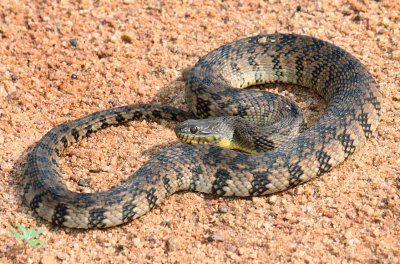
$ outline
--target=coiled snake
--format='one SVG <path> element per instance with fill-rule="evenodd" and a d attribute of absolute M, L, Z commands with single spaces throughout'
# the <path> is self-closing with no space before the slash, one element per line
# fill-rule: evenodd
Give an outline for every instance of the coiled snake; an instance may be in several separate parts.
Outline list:
<path fill-rule="evenodd" d="M 369 138 L 378 125 L 380 117 L 380 95 L 372 76 L 357 59 L 345 51 L 329 43 L 311 37 L 291 34 L 277 34 L 249 37 L 225 45 L 204 56 L 184 75 L 186 84 L 186 97 L 191 113 L 168 106 L 150 105 L 130 105 L 97 112 L 73 121 L 56 126 L 43 136 L 29 154 L 25 171 L 25 198 L 30 207 L 43 218 L 56 224 L 77 228 L 107 227 L 125 223 L 142 215 L 161 202 L 169 195 L 180 190 L 189 190 L 226 196 L 247 196 L 264 195 L 285 190 L 323 174 L 342 162 Z M 237 116 L 245 120 L 263 124 L 276 122 L 282 124 L 293 124 L 297 132 L 304 129 L 296 107 L 283 97 L 267 95 L 260 91 L 243 91 L 237 88 L 272 82 L 291 83 L 313 89 L 328 102 L 327 109 L 317 122 L 300 134 L 289 135 L 291 130 L 280 125 L 271 131 L 282 129 L 290 136 L 279 145 L 275 143 L 276 138 L 266 139 L 255 133 L 254 145 L 267 144 L 270 151 L 248 154 L 211 145 L 184 145 L 168 149 L 156 155 L 125 182 L 105 192 L 91 193 L 78 193 L 68 190 L 57 167 L 57 158 L 63 150 L 76 141 L 102 128 L 137 119 L 164 119 L 183 121 L 193 117 L 200 118 L 224 115 Z M 198 129 L 191 126 L 194 135 Z M 188 131 L 180 127 L 180 132 Z M 281 106 L 286 110 L 276 109 Z M 225 146 L 227 142 L 219 144 Z"/>

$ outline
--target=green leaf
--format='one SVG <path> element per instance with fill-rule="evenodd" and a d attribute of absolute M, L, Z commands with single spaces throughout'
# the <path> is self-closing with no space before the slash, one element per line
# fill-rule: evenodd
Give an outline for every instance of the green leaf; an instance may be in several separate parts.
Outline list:
<path fill-rule="evenodd" d="M 37 248 L 38 247 L 38 243 L 39 244 L 44 247 L 46 245 L 44 241 L 37 239 L 32 239 L 28 241 L 27 240 L 27 244 L 34 248 Z"/>
<path fill-rule="evenodd" d="M 17 224 L 18 229 L 22 232 L 22 234 L 26 239 L 28 231 L 23 225 L 22 225 L 18 223 Z"/>
<path fill-rule="evenodd" d="M 37 236 L 41 234 L 45 231 L 44 228 L 42 228 L 38 230 L 36 230 L 32 228 L 29 229 L 29 230 L 31 234 L 32 238 Z"/>
<path fill-rule="evenodd" d="M 17 231 L 10 223 L 8 226 L 12 233 L 14 237 L 15 238 L 19 239 L 23 239 L 23 236 L 17 232 Z"/>
<path fill-rule="evenodd" d="M 37 234 L 36 230 L 32 228 L 30 228 L 29 230 L 28 228 L 26 235 L 26 239 L 28 240 L 35 237 Z"/>
<path fill-rule="evenodd" d="M 41 234 L 46 230 L 43 228 L 36 230 L 33 228 L 26 229 L 22 224 L 17 223 L 18 230 L 22 233 L 18 233 L 18 232 L 11 224 L 9 225 L 8 226 L 12 233 L 14 237 L 14 238 L 22 240 L 25 243 L 34 248 L 37 248 L 40 243 L 41 247 L 46 245 L 45 242 L 39 239 L 33 239 L 36 237 Z"/>

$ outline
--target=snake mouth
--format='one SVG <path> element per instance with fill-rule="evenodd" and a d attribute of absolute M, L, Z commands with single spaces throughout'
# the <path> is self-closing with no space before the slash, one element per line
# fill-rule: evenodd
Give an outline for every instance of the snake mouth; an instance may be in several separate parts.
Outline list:
<path fill-rule="evenodd" d="M 176 134 L 179 140 L 185 143 L 190 144 L 204 144 L 209 145 L 207 144 L 216 145 L 223 139 L 221 137 L 215 134 L 211 134 L 195 135 L 183 133 L 178 133 Z"/>

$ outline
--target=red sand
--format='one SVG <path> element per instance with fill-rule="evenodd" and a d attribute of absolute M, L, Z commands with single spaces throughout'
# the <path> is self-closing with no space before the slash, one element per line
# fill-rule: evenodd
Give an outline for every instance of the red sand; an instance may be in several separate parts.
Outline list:
<path fill-rule="evenodd" d="M 0 218 L 0 263 L 86 263 L 90 261 L 101 263 L 129 263 L 214 262 L 221 263 L 272 262 L 395 263 L 400 263 L 400 130 L 400 50 L 400 7 L 397 1 L 282 1 L 259 1 L 249 4 L 234 2 L 168 1 L 79 1 L 20 1 L 2 0 L 0 4 Z M 241 37 L 261 33 L 290 32 L 311 35 L 334 43 L 358 57 L 375 76 L 383 95 L 383 117 L 377 133 L 365 146 L 342 165 L 318 179 L 278 195 L 248 199 L 224 199 L 196 193 L 184 193 L 173 195 L 163 204 L 141 218 L 123 226 L 105 230 L 79 231 L 56 227 L 42 220 L 23 203 L 21 170 L 29 150 L 46 131 L 58 124 L 98 110 L 131 103 L 155 102 L 184 107 L 182 71 L 195 63 L 200 56 L 223 44 Z M 84 178 L 89 182 L 86 191 L 103 190 L 121 182 L 154 154 L 171 145 L 178 144 L 171 129 L 174 124 L 156 124 L 148 122 L 132 122 L 126 126 L 106 129 L 68 150 L 61 166 L 70 187 L 78 191 L 77 180 Z M 7 226 L 19 222 L 26 226 L 47 229 L 40 238 L 48 244 L 45 248 L 33 249 L 13 238 Z M 292 91 L 287 95 L 298 101 L 312 121 L 321 109 L 321 102 L 300 91 Z"/>

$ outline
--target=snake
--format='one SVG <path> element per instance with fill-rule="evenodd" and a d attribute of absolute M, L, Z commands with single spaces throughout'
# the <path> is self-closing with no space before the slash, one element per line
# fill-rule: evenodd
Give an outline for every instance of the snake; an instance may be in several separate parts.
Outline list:
<path fill-rule="evenodd" d="M 105 228 L 126 223 L 141 216 L 164 201 L 168 196 L 179 191 L 194 191 L 220 196 L 250 197 L 266 195 L 284 191 L 322 175 L 344 161 L 364 144 L 377 128 L 381 113 L 381 95 L 373 76 L 357 58 L 334 44 L 309 36 L 293 34 L 262 34 L 239 39 L 224 45 L 201 57 L 196 64 L 183 73 L 185 84 L 185 98 L 189 111 L 182 110 L 168 105 L 136 104 L 102 110 L 53 127 L 34 145 L 28 154 L 24 173 L 24 198 L 29 207 L 41 217 L 54 224 L 72 228 Z M 63 152 L 67 147 L 99 130 L 112 125 L 116 126 L 129 121 L 143 119 L 155 121 L 162 119 L 180 122 L 175 129 L 179 139 L 192 144 L 178 144 L 156 154 L 124 182 L 105 191 L 90 193 L 75 192 L 68 189 L 57 164 Z M 254 89 L 239 89 L 266 83 L 288 83 L 311 90 L 326 100 L 327 108 L 313 124 L 306 126 L 298 107 L 285 97 Z"/>

